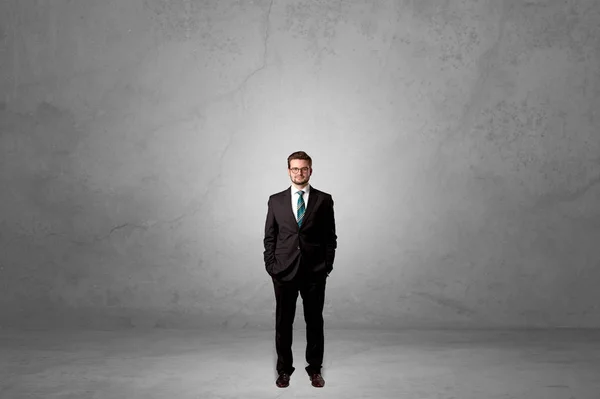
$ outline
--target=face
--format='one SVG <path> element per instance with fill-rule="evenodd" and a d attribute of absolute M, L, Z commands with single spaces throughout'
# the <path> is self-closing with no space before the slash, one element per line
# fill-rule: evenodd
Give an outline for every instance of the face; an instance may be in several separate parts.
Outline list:
<path fill-rule="evenodd" d="M 290 161 L 290 166 L 288 170 L 288 173 L 292 182 L 298 186 L 303 186 L 309 182 L 309 179 L 312 173 L 312 169 L 309 164 L 308 160 L 302 160 L 294 159 Z M 298 172 L 294 174 L 293 170 L 298 170 Z"/>

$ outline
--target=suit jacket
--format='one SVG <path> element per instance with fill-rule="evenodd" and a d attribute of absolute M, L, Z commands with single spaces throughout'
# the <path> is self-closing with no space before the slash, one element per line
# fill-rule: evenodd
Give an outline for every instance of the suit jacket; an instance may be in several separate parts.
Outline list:
<path fill-rule="evenodd" d="M 264 260 L 267 273 L 276 279 L 283 281 L 289 281 L 299 272 L 311 275 L 328 274 L 332 271 L 337 245 L 337 239 L 334 214 L 334 202 L 331 195 L 315 188 L 311 185 L 309 198 L 301 227 L 298 226 L 292 207 L 290 187 L 269 197 L 265 227 L 264 246 Z"/>

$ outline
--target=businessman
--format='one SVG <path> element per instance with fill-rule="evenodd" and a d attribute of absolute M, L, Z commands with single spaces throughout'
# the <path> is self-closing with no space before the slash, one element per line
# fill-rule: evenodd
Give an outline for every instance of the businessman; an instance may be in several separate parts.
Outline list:
<path fill-rule="evenodd" d="M 276 370 L 278 374 L 276 385 L 281 388 L 289 386 L 290 377 L 294 371 L 292 351 L 293 325 L 298 294 L 302 297 L 307 341 L 305 357 L 308 364 L 305 368 L 313 387 L 323 387 L 325 383 L 321 373 L 324 350 L 324 325 L 323 314 L 326 280 L 333 268 L 337 240 L 334 215 L 334 202 L 331 195 L 309 185 L 309 180 L 312 173 L 312 159 L 303 151 L 293 153 L 287 158 L 288 174 L 291 180 L 291 186 L 283 191 L 269 196 L 265 227 L 264 248 L 264 260 L 267 273 L 272 277 L 276 303 L 276 329 L 275 340 L 277 356 Z"/>

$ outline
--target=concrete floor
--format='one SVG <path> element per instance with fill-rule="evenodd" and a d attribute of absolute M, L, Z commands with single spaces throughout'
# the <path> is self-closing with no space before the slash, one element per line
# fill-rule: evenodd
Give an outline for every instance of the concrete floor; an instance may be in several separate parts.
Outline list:
<path fill-rule="evenodd" d="M 154 330 L 104 331 L 0 331 L 0 399 L 38 398 L 129 398 L 200 398 L 204 399 L 217 398 L 405 398 L 484 399 L 507 398 L 548 399 L 597 399 L 600 395 L 600 331 L 589 330 L 531 331 L 403 331 L 326 330 L 326 355 L 323 373 L 327 385 L 322 389 L 312 388 L 304 371 L 304 330 L 298 329 L 295 334 L 294 350 L 296 371 L 292 376 L 290 388 L 275 388 L 273 332 L 253 330 L 225 331 Z"/>

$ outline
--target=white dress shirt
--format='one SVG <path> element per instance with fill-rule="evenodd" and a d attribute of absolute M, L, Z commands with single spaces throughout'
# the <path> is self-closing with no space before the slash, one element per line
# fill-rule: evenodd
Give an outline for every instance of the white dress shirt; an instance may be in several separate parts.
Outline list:
<path fill-rule="evenodd" d="M 296 219 L 298 222 L 297 207 L 299 195 L 299 190 L 293 185 L 291 185 L 291 203 L 294 215 Z M 310 188 L 310 184 L 308 184 L 301 190 L 304 191 L 303 197 L 305 205 L 305 212 L 307 207 L 308 203 Z"/>

